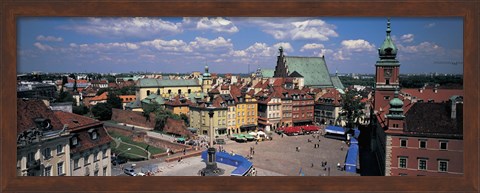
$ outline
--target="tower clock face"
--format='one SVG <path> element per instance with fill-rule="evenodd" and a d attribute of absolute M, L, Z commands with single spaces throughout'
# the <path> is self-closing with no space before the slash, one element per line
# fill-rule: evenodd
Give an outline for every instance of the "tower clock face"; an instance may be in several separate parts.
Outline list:
<path fill-rule="evenodd" d="M 392 73 L 392 69 L 385 69 L 384 72 L 385 77 L 391 77 Z"/>

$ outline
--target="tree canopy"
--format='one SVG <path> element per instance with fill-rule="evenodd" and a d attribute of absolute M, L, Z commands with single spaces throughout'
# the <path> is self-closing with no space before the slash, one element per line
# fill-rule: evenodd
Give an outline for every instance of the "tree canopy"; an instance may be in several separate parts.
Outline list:
<path fill-rule="evenodd" d="M 346 122 L 346 128 L 352 129 L 356 127 L 358 127 L 360 119 L 359 118 L 364 115 L 363 110 L 365 106 L 365 103 L 363 103 L 362 104 L 360 95 L 354 90 L 349 90 L 343 95 L 342 96 L 342 111 L 340 114 L 341 119 Z"/>

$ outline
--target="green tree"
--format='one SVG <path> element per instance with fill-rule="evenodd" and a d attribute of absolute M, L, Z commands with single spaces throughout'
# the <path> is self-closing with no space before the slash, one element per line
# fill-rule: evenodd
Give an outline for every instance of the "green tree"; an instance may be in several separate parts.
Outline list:
<path fill-rule="evenodd" d="M 365 104 L 361 102 L 361 98 L 359 94 L 354 90 L 349 90 L 343 95 L 342 96 L 342 110 L 340 114 L 340 120 L 344 120 L 346 124 L 346 128 L 351 129 L 352 129 L 359 126 L 360 117 L 364 115 L 363 110 L 365 106 Z"/>
<path fill-rule="evenodd" d="M 91 111 L 95 118 L 96 118 L 103 121 L 104 120 L 110 120 L 112 115 L 112 108 L 110 104 L 106 103 L 100 103 L 92 107 Z"/>
<path fill-rule="evenodd" d="M 184 121 L 186 126 L 189 127 L 190 126 L 189 123 L 189 117 L 185 114 L 181 113 L 180 116 L 180 118 Z"/>
<path fill-rule="evenodd" d="M 76 114 L 83 115 L 85 115 L 89 113 L 89 109 L 85 106 L 83 105 L 79 105 L 81 106 L 73 106 L 72 108 L 72 112 Z"/>
<path fill-rule="evenodd" d="M 58 100 L 57 98 L 56 102 L 71 102 L 75 104 L 76 102 L 74 98 L 73 99 L 73 95 L 68 92 L 64 92 L 62 91 L 59 95 Z"/>
<path fill-rule="evenodd" d="M 107 103 L 110 104 L 110 105 L 112 108 L 123 109 L 122 102 L 121 98 L 119 97 L 118 96 L 115 92 L 109 92 L 108 95 L 107 99 Z"/>

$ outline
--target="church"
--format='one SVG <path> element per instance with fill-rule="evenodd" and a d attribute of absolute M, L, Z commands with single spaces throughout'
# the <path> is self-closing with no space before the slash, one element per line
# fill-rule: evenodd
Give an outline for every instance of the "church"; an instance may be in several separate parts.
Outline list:
<path fill-rule="evenodd" d="M 303 85 L 308 87 L 317 88 L 333 88 L 344 89 L 344 88 L 338 76 L 330 76 L 326 63 L 324 56 L 320 57 L 309 57 L 289 56 L 285 56 L 281 46 L 279 49 L 279 56 L 277 56 L 277 64 L 275 68 L 273 78 L 286 78 L 288 77 L 303 78 Z"/>

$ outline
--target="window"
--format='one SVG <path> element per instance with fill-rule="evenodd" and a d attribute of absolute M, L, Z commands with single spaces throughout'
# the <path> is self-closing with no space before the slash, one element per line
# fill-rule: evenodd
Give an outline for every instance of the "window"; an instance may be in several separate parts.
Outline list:
<path fill-rule="evenodd" d="M 399 157 L 398 167 L 401 168 L 406 168 L 407 166 L 407 158 L 405 157 Z"/>
<path fill-rule="evenodd" d="M 191 89 L 188 89 L 188 94 L 192 93 L 191 92 Z"/>
<path fill-rule="evenodd" d="M 63 145 L 57 145 L 57 155 L 64 153 L 63 152 Z"/>
<path fill-rule="evenodd" d="M 180 96 L 181 92 L 181 89 L 178 89 L 178 93 Z"/>
<path fill-rule="evenodd" d="M 384 96 L 385 101 L 386 100 L 389 100 L 390 98 L 390 96 Z"/>
<path fill-rule="evenodd" d="M 94 162 L 95 162 L 99 161 L 98 156 L 99 152 L 96 152 L 94 155 Z"/>
<path fill-rule="evenodd" d="M 49 148 L 45 148 L 44 151 L 44 159 L 50 159 L 52 157 L 51 154 L 51 149 Z"/>
<path fill-rule="evenodd" d="M 448 170 L 448 161 L 444 160 L 439 160 L 438 163 L 438 171 L 443 172 L 447 172 Z"/>
<path fill-rule="evenodd" d="M 94 139 L 94 140 L 98 138 L 98 135 L 96 131 L 95 130 L 92 134 L 92 139 Z"/>
<path fill-rule="evenodd" d="M 89 157 L 90 156 L 86 155 L 84 157 L 84 165 L 88 165 L 89 163 Z"/>
<path fill-rule="evenodd" d="M 427 145 L 427 141 L 425 140 L 420 140 L 419 143 L 419 148 L 425 149 Z"/>
<path fill-rule="evenodd" d="M 94 171 L 94 176 L 98 176 L 98 171 Z"/>
<path fill-rule="evenodd" d="M 103 170 L 103 176 L 107 176 L 107 167 L 104 167 Z"/>
<path fill-rule="evenodd" d="M 73 146 L 77 145 L 78 143 L 78 138 L 77 137 L 73 137 L 71 141 L 73 142 L 71 142 Z"/>
<path fill-rule="evenodd" d="M 407 139 L 400 139 L 400 147 L 407 147 Z"/>
<path fill-rule="evenodd" d="M 58 176 L 60 176 L 64 174 L 63 166 L 63 162 L 61 162 L 57 164 L 57 172 Z"/>
<path fill-rule="evenodd" d="M 74 169 L 80 168 L 79 167 L 79 158 L 75 159 L 74 160 Z"/>
<path fill-rule="evenodd" d="M 44 171 L 44 176 L 51 176 L 51 166 L 49 166 L 45 168 Z"/>
<path fill-rule="evenodd" d="M 150 90 L 147 90 L 147 96 L 150 95 Z"/>
<path fill-rule="evenodd" d="M 444 141 L 440 141 L 440 150 L 447 150 L 447 148 L 448 142 Z"/>
<path fill-rule="evenodd" d="M 102 157 L 103 159 L 107 158 L 107 150 L 106 149 L 102 151 Z"/>
<path fill-rule="evenodd" d="M 34 161 L 35 159 L 35 152 L 29 152 L 27 156 L 27 161 L 30 162 Z"/>
<path fill-rule="evenodd" d="M 427 170 L 427 160 L 425 159 L 419 159 L 418 162 L 418 169 L 421 170 Z"/>

